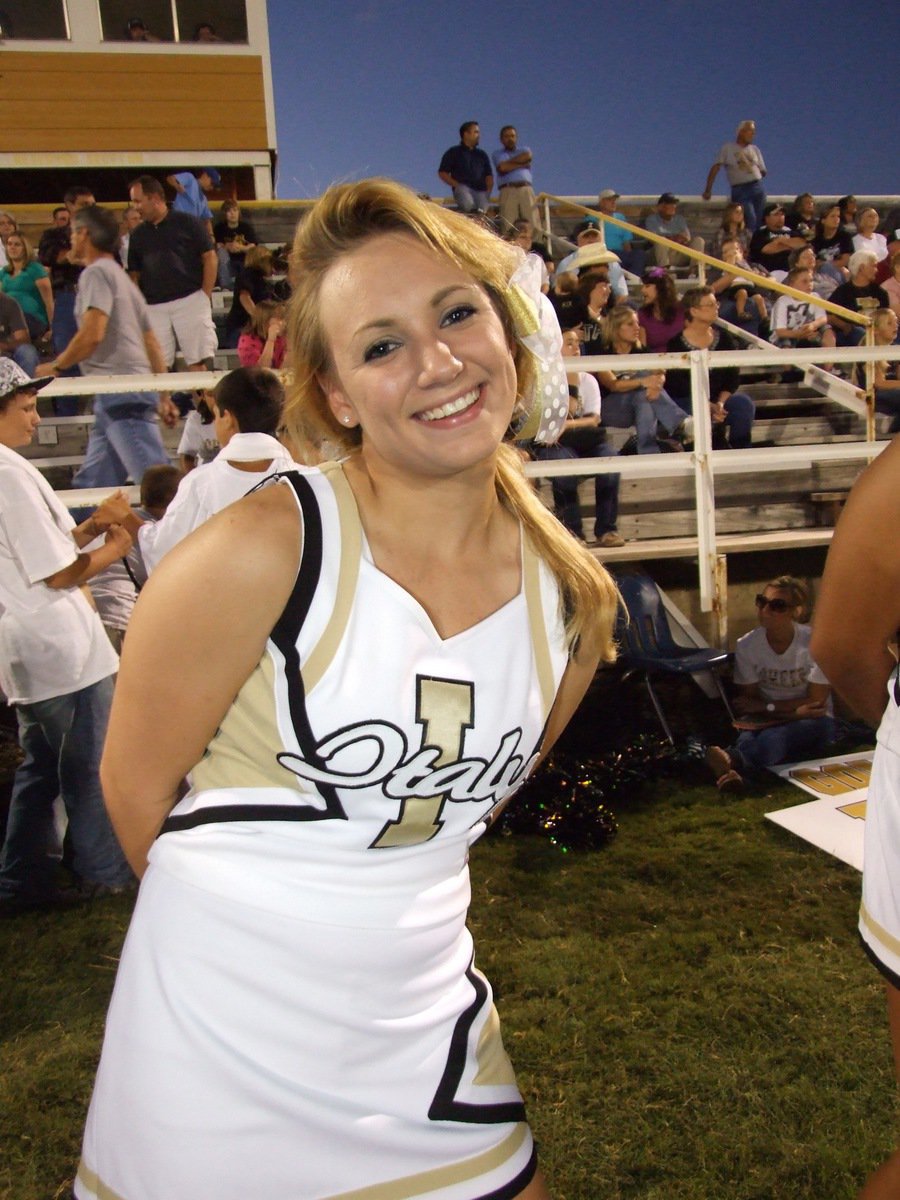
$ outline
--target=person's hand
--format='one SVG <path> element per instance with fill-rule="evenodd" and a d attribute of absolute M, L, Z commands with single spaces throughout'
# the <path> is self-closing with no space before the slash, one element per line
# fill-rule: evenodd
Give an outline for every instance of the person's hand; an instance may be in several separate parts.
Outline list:
<path fill-rule="evenodd" d="M 104 545 L 112 545 L 116 550 L 119 557 L 124 557 L 129 552 L 133 545 L 133 540 L 131 536 L 124 527 L 118 524 L 112 524 L 106 532 L 105 541 Z"/>
<path fill-rule="evenodd" d="M 710 415 L 712 424 L 720 424 L 725 421 L 727 415 L 723 403 L 717 402 L 710 402 Z"/>
<path fill-rule="evenodd" d="M 108 530 L 113 525 L 121 525 L 132 510 L 124 492 L 120 489 L 105 499 L 95 510 L 92 516 L 94 528 L 101 532 Z"/>
<path fill-rule="evenodd" d="M 285 319 L 274 317 L 270 321 L 267 332 L 267 340 L 273 340 L 284 335 L 286 327 Z"/>
<path fill-rule="evenodd" d="M 174 428 L 177 424 L 180 417 L 179 409 L 168 395 L 164 395 L 160 397 L 157 410 L 160 419 L 167 428 Z"/>
<path fill-rule="evenodd" d="M 825 702 L 821 702 L 817 703 L 809 701 L 805 701 L 797 706 L 794 712 L 794 716 L 798 719 L 806 719 L 823 717 L 827 715 L 827 711 Z"/>
<path fill-rule="evenodd" d="M 710 190 L 707 190 L 702 193 L 702 199 L 708 201 L 711 199 L 712 194 Z"/>
<path fill-rule="evenodd" d="M 51 377 L 55 377 L 55 370 L 52 363 L 41 363 L 36 367 L 33 377 L 38 378 Z"/>

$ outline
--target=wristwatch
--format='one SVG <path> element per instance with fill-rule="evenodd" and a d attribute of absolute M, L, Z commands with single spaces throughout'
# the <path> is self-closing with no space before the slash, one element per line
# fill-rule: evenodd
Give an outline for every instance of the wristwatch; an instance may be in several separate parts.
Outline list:
<path fill-rule="evenodd" d="M 765 707 L 766 712 L 770 713 L 774 713 L 776 710 L 776 705 L 772 702 L 768 702 Z"/>

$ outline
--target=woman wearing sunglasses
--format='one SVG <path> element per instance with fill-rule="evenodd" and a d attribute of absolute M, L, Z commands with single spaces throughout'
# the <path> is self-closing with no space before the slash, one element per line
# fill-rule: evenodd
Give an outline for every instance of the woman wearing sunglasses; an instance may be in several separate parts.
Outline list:
<path fill-rule="evenodd" d="M 760 773 L 765 768 L 781 762 L 800 761 L 823 754 L 836 735 L 828 682 L 810 655 L 811 628 L 799 622 L 807 603 L 807 591 L 797 579 L 784 574 L 769 582 L 755 600 L 760 626 L 737 640 L 734 679 L 737 690 L 734 705 L 739 736 L 732 747 L 709 746 L 705 760 L 715 776 L 719 791 L 738 791 L 744 786 L 744 777 Z"/>

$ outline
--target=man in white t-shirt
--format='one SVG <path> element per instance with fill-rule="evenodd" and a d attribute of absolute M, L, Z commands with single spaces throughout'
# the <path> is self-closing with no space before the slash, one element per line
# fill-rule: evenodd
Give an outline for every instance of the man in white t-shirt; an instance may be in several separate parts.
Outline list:
<path fill-rule="evenodd" d="M 738 126 L 735 141 L 723 144 L 715 161 L 710 170 L 702 196 L 706 201 L 711 198 L 714 181 L 721 167 L 725 167 L 731 189 L 731 198 L 734 203 L 740 203 L 744 209 L 746 225 L 750 232 L 755 231 L 762 222 L 766 193 L 763 181 L 767 171 L 762 153 L 754 143 L 756 132 L 755 121 L 745 120 Z"/>
<path fill-rule="evenodd" d="M 118 659 L 81 586 L 131 547 L 131 538 L 118 522 L 125 498 L 118 494 L 78 527 L 39 472 L 16 451 L 29 444 L 38 424 L 37 391 L 47 381 L 30 379 L 12 360 L 0 359 L 0 628 L 0 687 L 16 710 L 23 760 L 15 775 L 4 844 L 0 858 L 0 912 L 14 912 L 58 901 L 55 858 L 47 851 L 53 842 L 53 806 L 60 794 L 67 813 L 73 869 L 89 891 L 124 889 L 134 880 L 107 818 L 99 781 L 99 764 Z M 105 542 L 88 554 L 81 550 L 103 530 Z"/>
<path fill-rule="evenodd" d="M 813 271 L 807 268 L 796 267 L 788 272 L 785 282 L 799 291 L 811 293 L 809 301 L 802 301 L 790 296 L 780 295 L 774 304 L 770 316 L 771 340 L 775 345 L 786 348 L 795 347 L 808 348 L 822 346 L 832 347 L 836 344 L 834 331 L 828 323 L 828 316 L 825 310 L 815 303 L 812 295 L 813 283 Z"/>

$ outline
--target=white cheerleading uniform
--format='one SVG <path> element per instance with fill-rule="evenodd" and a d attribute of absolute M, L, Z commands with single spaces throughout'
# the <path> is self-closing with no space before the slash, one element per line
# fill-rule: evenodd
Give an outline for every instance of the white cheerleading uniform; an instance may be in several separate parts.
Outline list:
<path fill-rule="evenodd" d="M 374 566 L 343 471 L 331 465 L 291 474 L 305 527 L 302 563 L 295 589 L 257 667 L 244 685 L 153 848 L 119 969 L 75 1189 L 78 1200 L 501 1200 L 518 1195 L 535 1173 L 534 1148 L 486 979 L 477 971 L 465 918 L 469 900 L 468 853 L 494 808 L 519 787 L 530 770 L 568 657 L 556 580 L 523 539 L 521 593 L 473 628 L 442 640 L 417 600 Z"/>
<path fill-rule="evenodd" d="M 868 955 L 886 978 L 896 987 L 900 988 L 900 706 L 900 690 L 895 673 L 890 682 L 890 696 L 877 735 L 877 741 L 868 790 L 865 825 L 863 887 L 859 923 L 859 932 Z"/>

